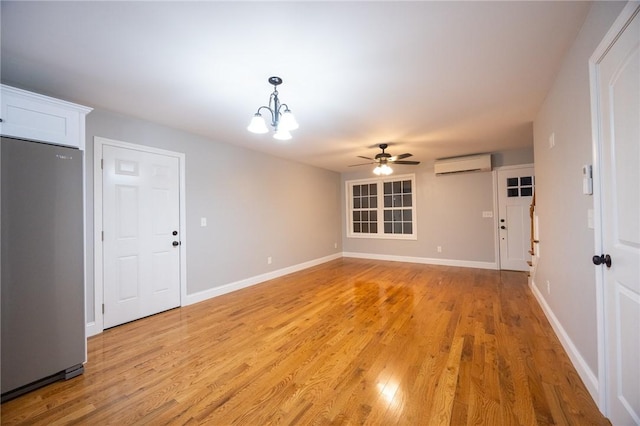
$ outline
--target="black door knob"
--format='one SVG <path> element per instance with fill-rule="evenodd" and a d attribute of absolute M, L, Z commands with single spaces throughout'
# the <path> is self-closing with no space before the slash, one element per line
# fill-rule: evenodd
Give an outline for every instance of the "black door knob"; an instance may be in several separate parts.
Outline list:
<path fill-rule="evenodd" d="M 592 260 L 595 265 L 599 265 L 604 264 L 609 268 L 612 264 L 612 260 L 609 254 L 603 254 L 601 255 L 597 255 L 593 256 Z"/>
<path fill-rule="evenodd" d="M 177 241 L 173 241 L 172 244 L 174 246 L 178 246 L 180 243 Z"/>
<path fill-rule="evenodd" d="M 503 230 L 507 228 L 503 225 L 503 226 L 500 227 L 500 229 L 504 229 Z"/>
<path fill-rule="evenodd" d="M 172 233 L 172 235 L 176 236 L 177 234 L 178 236 L 178 231 L 174 230 Z"/>

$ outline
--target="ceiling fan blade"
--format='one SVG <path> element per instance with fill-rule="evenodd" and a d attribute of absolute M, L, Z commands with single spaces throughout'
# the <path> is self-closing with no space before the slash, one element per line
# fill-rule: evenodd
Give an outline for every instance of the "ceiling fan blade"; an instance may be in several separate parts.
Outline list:
<path fill-rule="evenodd" d="M 397 156 L 394 156 L 389 159 L 389 161 L 395 161 L 410 157 L 413 154 L 409 153 L 405 153 Z"/>
<path fill-rule="evenodd" d="M 357 156 L 358 158 L 362 158 L 368 160 L 373 160 L 371 161 L 375 160 L 372 158 L 362 156 Z"/>
<path fill-rule="evenodd" d="M 348 167 L 362 166 L 365 165 L 375 164 L 377 162 L 367 162 L 369 163 L 364 163 L 349 165 Z"/>
<path fill-rule="evenodd" d="M 414 161 L 398 160 L 400 161 L 395 161 L 392 163 L 397 164 L 413 165 L 417 165 L 421 163 L 418 161 Z"/>

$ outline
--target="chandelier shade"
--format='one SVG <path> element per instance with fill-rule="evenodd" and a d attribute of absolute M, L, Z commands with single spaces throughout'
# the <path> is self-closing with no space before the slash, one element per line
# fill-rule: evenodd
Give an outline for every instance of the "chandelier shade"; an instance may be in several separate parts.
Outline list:
<path fill-rule="evenodd" d="M 280 129 L 277 129 L 273 136 L 275 138 L 273 139 L 282 140 L 290 140 L 292 137 L 291 133 L 287 130 L 282 128 L 278 128 Z"/>
<path fill-rule="evenodd" d="M 266 123 L 264 119 L 260 113 L 256 113 L 251 120 L 250 124 L 247 128 L 251 133 L 261 134 L 268 133 L 268 129 Z"/>
<path fill-rule="evenodd" d="M 284 128 L 284 129 L 289 131 L 294 130 L 299 128 L 299 126 L 292 112 L 288 109 L 286 109 L 282 115 L 280 121 L 280 127 Z"/>
<path fill-rule="evenodd" d="M 269 131 L 266 121 L 260 112 L 265 110 L 269 111 L 271 118 L 270 125 L 274 128 L 274 133 L 273 137 L 278 140 L 288 140 L 292 138 L 290 131 L 298 128 L 299 126 L 293 114 L 287 104 L 281 103 L 278 96 L 277 86 L 282 84 L 283 80 L 279 77 L 269 77 L 268 82 L 274 86 L 274 90 L 270 96 L 268 105 L 259 107 L 257 111 L 252 118 L 247 128 L 249 132 L 260 134 L 268 133 Z"/>

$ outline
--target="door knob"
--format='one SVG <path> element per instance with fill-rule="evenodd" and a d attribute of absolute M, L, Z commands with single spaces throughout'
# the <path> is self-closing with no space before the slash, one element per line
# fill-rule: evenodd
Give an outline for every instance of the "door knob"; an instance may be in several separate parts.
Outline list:
<path fill-rule="evenodd" d="M 178 235 L 178 231 L 174 230 L 172 233 L 173 237 L 174 236 Z"/>
<path fill-rule="evenodd" d="M 502 225 L 501 227 L 500 225 L 500 229 L 504 229 L 502 230 L 506 229 L 506 226 Z"/>
<path fill-rule="evenodd" d="M 609 254 L 603 254 L 599 256 L 597 255 L 593 256 L 592 260 L 595 265 L 599 265 L 604 264 L 609 268 L 612 264 L 612 260 Z"/>
<path fill-rule="evenodd" d="M 172 244 L 174 247 L 180 245 L 180 242 L 176 241 L 173 241 Z"/>

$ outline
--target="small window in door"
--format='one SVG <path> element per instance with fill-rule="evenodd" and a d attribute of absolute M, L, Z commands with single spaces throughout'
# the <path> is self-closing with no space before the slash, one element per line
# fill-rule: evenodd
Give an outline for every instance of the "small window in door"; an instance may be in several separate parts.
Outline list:
<path fill-rule="evenodd" d="M 507 197 L 528 197 L 533 195 L 534 181 L 534 176 L 525 176 L 523 177 L 517 177 L 507 178 Z"/>

